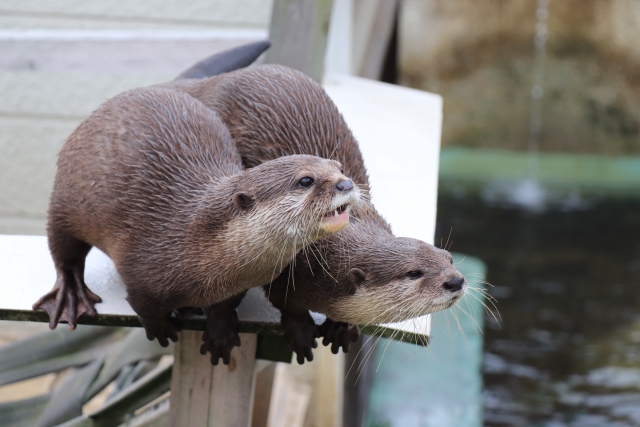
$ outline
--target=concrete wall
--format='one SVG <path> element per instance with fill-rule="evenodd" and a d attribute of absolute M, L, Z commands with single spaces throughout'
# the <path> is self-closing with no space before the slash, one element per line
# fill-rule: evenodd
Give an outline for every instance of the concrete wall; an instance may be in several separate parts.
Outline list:
<path fill-rule="evenodd" d="M 444 101 L 443 146 L 487 147 L 527 150 L 532 107 L 531 92 L 535 77 L 534 35 L 538 21 L 536 0 L 403 0 L 400 23 L 400 71 L 402 84 L 442 94 Z M 544 151 L 613 154 L 640 154 L 640 3 L 636 0 L 550 0 L 548 8 L 548 36 L 542 74 L 542 130 L 540 149 Z"/>
<path fill-rule="evenodd" d="M 77 0 L 5 0 L 0 7 L 0 159 L 0 234 L 44 234 L 47 203 L 55 172 L 56 154 L 70 132 L 99 105 L 107 99 L 125 90 L 169 80 L 196 61 L 217 51 L 266 37 L 272 2 L 263 0 L 198 0 L 190 1 L 154 0 L 140 1 L 108 0 L 97 2 Z"/>

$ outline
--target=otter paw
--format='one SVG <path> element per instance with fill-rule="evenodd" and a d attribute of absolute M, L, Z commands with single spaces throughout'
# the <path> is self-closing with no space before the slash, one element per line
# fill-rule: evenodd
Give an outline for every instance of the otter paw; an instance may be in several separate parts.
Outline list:
<path fill-rule="evenodd" d="M 182 329 L 182 323 L 177 319 L 168 315 L 159 319 L 150 319 L 139 316 L 140 321 L 145 329 L 147 338 L 152 341 L 156 338 L 162 347 L 167 347 L 169 344 L 169 340 L 176 342 L 178 341 L 178 334 Z"/>
<path fill-rule="evenodd" d="M 200 349 L 200 354 L 205 355 L 208 351 L 211 355 L 211 362 L 214 366 L 218 365 L 220 359 L 222 359 L 224 365 L 229 365 L 231 353 L 234 347 L 242 345 L 238 332 L 238 316 L 235 310 L 227 316 L 221 317 L 216 317 L 210 310 L 207 320 L 207 325 L 202 337 L 203 343 Z"/>
<path fill-rule="evenodd" d="M 321 336 L 317 326 L 307 311 L 303 314 L 296 314 L 283 312 L 281 321 L 286 333 L 290 337 L 289 346 L 296 354 L 296 359 L 299 364 L 304 364 L 306 358 L 310 363 L 313 359 L 313 348 L 317 348 L 316 338 Z"/>
<path fill-rule="evenodd" d="M 50 320 L 49 325 L 50 329 L 55 329 L 60 322 L 64 322 L 68 323 L 71 330 L 75 329 L 77 325 L 77 319 L 81 316 L 85 314 L 89 316 L 96 316 L 97 312 L 95 308 L 95 304 L 101 302 L 101 298 L 89 290 L 85 283 L 80 272 L 66 271 L 68 272 L 59 273 L 53 289 L 42 297 L 32 306 L 33 310 L 39 310 L 47 312 Z"/>
<path fill-rule="evenodd" d="M 326 346 L 331 344 L 331 350 L 333 354 L 337 354 L 341 346 L 345 354 L 349 351 L 350 343 L 358 340 L 360 333 L 358 326 L 343 322 L 336 322 L 328 318 L 327 318 L 325 322 L 321 325 L 320 330 L 323 337 L 323 345 Z"/>

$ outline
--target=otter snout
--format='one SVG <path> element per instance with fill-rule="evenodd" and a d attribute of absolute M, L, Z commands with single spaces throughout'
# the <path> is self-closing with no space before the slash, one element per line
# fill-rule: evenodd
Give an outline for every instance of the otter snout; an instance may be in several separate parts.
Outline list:
<path fill-rule="evenodd" d="M 347 192 L 353 190 L 354 186 L 353 182 L 350 180 L 344 180 L 337 183 L 334 187 L 334 189 L 338 192 Z"/>
<path fill-rule="evenodd" d="M 460 276 L 449 279 L 442 286 L 444 289 L 450 292 L 455 292 L 460 291 L 463 287 L 465 283 L 465 281 L 464 277 Z"/>

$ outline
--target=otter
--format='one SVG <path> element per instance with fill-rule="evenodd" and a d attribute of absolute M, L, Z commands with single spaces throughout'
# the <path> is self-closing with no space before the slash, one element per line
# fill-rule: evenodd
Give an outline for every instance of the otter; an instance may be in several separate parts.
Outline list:
<path fill-rule="evenodd" d="M 335 354 L 341 346 L 346 353 L 359 334 L 357 326 L 404 320 L 444 309 L 453 305 L 466 293 L 467 285 L 461 273 L 457 271 L 448 252 L 416 239 L 394 237 L 389 225 L 370 203 L 362 203 L 351 211 L 353 219 L 348 227 L 328 238 L 309 246 L 271 283 L 264 288 L 268 298 L 282 312 L 282 323 L 299 363 L 313 359 L 312 348 L 317 347 L 316 338 L 323 336 L 323 345 L 331 344 Z M 193 96 L 218 113 L 228 129 L 241 155 L 244 166 L 250 169 L 283 156 L 295 154 L 306 154 L 337 160 L 343 164 L 345 175 L 349 176 L 365 194 L 369 189 L 369 179 L 358 144 L 337 108 L 321 86 L 299 71 L 276 65 L 261 65 L 203 79 L 176 80 L 163 85 Z M 310 315 L 309 310 L 327 314 L 327 319 L 319 331 Z M 234 303 L 230 302 L 222 308 L 222 312 L 234 309 Z"/>
<path fill-rule="evenodd" d="M 341 166 L 337 161 L 306 155 L 285 156 L 246 170 L 229 132 L 216 113 L 191 96 L 164 88 L 142 88 L 123 93 L 105 102 L 69 136 L 59 154 L 56 175 L 48 213 L 47 235 L 57 274 L 54 289 L 33 305 L 34 310 L 45 310 L 49 315 L 52 330 L 61 322 L 67 322 L 73 330 L 80 315 L 96 315 L 95 305 L 101 299 L 89 290 L 83 279 L 85 257 L 93 245 L 102 250 L 112 259 L 127 289 L 127 299 L 138 316 L 150 340 L 157 338 L 162 346 L 177 340 L 181 325 L 173 311 L 183 307 L 204 306 L 234 298 L 250 287 L 267 284 L 275 278 L 305 245 L 333 234 L 348 224 L 350 207 L 358 202 L 358 189 L 341 171 Z"/>

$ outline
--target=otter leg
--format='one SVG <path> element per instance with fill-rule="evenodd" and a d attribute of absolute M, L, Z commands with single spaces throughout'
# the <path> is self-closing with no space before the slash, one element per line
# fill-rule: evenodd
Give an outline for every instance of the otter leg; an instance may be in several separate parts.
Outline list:
<path fill-rule="evenodd" d="M 304 310 L 300 311 L 292 310 L 288 309 L 281 309 L 281 323 L 290 339 L 289 346 L 296 354 L 296 359 L 299 364 L 304 364 L 305 358 L 310 362 L 314 359 L 312 349 L 317 347 L 316 338 L 321 336 L 316 324 L 308 311 Z"/>
<path fill-rule="evenodd" d="M 204 355 L 209 351 L 211 355 L 211 363 L 217 366 L 221 358 L 225 365 L 229 365 L 231 352 L 234 347 L 241 345 L 240 338 L 238 332 L 238 319 L 237 308 L 246 294 L 246 291 L 211 306 L 207 318 L 206 328 L 202 337 L 203 343 L 200 349 L 200 353 Z"/>
<path fill-rule="evenodd" d="M 50 233 L 49 237 L 51 253 L 54 259 L 57 274 L 57 278 L 53 289 L 42 297 L 33 305 L 33 309 L 47 312 L 50 318 L 49 327 L 54 330 L 59 322 L 67 322 L 71 330 L 75 329 L 77 325 L 77 319 L 84 314 L 94 317 L 97 313 L 94 305 L 102 301 L 100 297 L 89 290 L 84 281 L 85 258 L 91 248 L 89 244 L 63 233 Z"/>
<path fill-rule="evenodd" d="M 360 333 L 358 326 L 343 322 L 336 322 L 328 318 L 320 327 L 320 334 L 324 337 L 322 342 L 324 346 L 331 344 L 331 350 L 333 354 L 337 354 L 341 346 L 345 354 L 349 351 L 350 343 L 358 340 Z"/>

